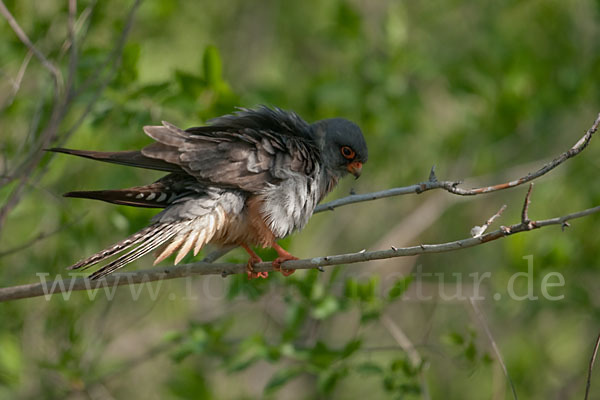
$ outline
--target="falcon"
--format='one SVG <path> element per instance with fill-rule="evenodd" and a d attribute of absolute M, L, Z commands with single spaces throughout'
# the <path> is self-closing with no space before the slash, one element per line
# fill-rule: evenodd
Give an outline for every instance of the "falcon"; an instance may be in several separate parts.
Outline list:
<path fill-rule="evenodd" d="M 183 130 L 167 122 L 162 121 L 162 126 L 144 126 L 144 132 L 155 142 L 137 151 L 103 152 L 54 148 L 49 150 L 106 162 L 168 172 L 166 176 L 149 185 L 116 190 L 78 191 L 66 193 L 65 197 L 95 199 L 121 205 L 164 209 L 151 220 L 150 225 L 119 242 L 72 265 L 69 269 L 84 269 L 116 257 L 90 275 L 91 280 L 101 278 L 155 250 L 155 265 L 176 252 L 175 264 L 179 263 L 191 250 L 195 256 L 206 244 L 242 246 L 250 256 L 247 266 L 248 278 L 266 278 L 268 273 L 255 271 L 252 265 L 262 261 L 250 246 L 272 247 L 279 256 L 272 262 L 274 269 L 287 276 L 294 271 L 280 268 L 283 261 L 297 259 L 277 244 L 277 240 L 303 228 L 311 217 L 316 206 L 336 185 L 340 179 L 349 173 L 358 178 L 369 153 L 360 127 L 344 118 L 325 119 L 309 124 L 293 112 L 263 106 L 256 109 L 240 108 L 237 112 L 210 120 L 208 125 Z"/>

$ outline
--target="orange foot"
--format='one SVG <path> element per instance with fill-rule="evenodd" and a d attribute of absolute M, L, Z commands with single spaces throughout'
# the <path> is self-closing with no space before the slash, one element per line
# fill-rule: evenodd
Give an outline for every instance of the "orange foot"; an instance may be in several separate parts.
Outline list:
<path fill-rule="evenodd" d="M 289 260 L 298 260 L 298 258 L 292 255 L 276 243 L 271 246 L 278 252 L 279 257 L 275 259 L 272 263 L 273 267 L 276 271 L 280 271 L 286 277 L 294 273 L 296 271 L 293 269 L 282 269 L 281 266 L 282 263 Z"/>
<path fill-rule="evenodd" d="M 268 272 L 258 272 L 254 270 L 254 264 L 262 262 L 262 259 L 251 249 L 246 245 L 242 245 L 242 246 L 250 256 L 250 258 L 246 266 L 247 275 L 249 280 L 257 278 L 268 278 Z"/>

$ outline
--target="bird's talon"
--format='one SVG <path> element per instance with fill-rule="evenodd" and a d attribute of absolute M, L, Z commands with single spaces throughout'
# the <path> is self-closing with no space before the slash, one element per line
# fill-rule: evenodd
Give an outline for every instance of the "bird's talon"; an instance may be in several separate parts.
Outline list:
<path fill-rule="evenodd" d="M 281 264 L 286 261 L 293 260 L 298 260 L 298 258 L 288 254 L 287 255 L 280 257 L 276 258 L 272 263 L 274 269 L 277 271 L 281 272 L 283 276 L 288 276 L 294 273 L 296 271 L 293 269 L 283 269 L 281 268 Z"/>
<path fill-rule="evenodd" d="M 265 272 L 258 272 L 254 270 L 254 264 L 262 262 L 262 259 L 251 249 L 247 245 L 243 244 L 241 246 L 247 251 L 250 257 L 246 266 L 247 275 L 249 280 L 259 278 L 268 278 L 268 272 L 264 271 Z"/>

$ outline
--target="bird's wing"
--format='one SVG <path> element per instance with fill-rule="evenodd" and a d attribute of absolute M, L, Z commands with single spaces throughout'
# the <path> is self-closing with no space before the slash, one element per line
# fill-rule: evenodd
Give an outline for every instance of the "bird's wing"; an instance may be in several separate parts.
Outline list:
<path fill-rule="evenodd" d="M 184 131 L 164 121 L 162 126 L 147 126 L 143 130 L 157 142 L 142 149 L 143 156 L 176 165 L 198 180 L 219 186 L 239 189 L 250 192 L 257 192 L 263 190 L 270 184 L 276 184 L 287 177 L 289 173 L 312 174 L 319 160 L 319 155 L 311 141 L 306 137 L 292 135 L 287 132 L 278 132 L 271 129 L 213 126 L 194 128 Z"/>

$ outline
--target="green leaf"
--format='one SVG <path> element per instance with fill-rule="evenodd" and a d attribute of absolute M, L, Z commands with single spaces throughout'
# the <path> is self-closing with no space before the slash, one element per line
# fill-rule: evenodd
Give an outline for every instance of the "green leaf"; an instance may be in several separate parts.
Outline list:
<path fill-rule="evenodd" d="M 346 344 L 342 350 L 341 355 L 342 358 L 347 358 L 353 354 L 355 352 L 361 348 L 362 344 L 362 340 L 360 339 L 355 339 L 357 340 L 352 340 Z"/>
<path fill-rule="evenodd" d="M 7 385 L 14 385 L 18 384 L 22 366 L 22 354 L 19 343 L 14 336 L 8 334 L 0 336 L 0 384 L 3 383 Z"/>
<path fill-rule="evenodd" d="M 222 83 L 222 64 L 220 56 L 218 51 L 215 46 L 209 45 L 205 50 L 203 56 L 203 68 L 204 78 L 208 85 L 214 88 L 219 87 Z"/>
<path fill-rule="evenodd" d="M 450 332 L 446 337 L 448 341 L 449 342 L 454 345 L 462 345 L 466 342 L 464 338 L 460 333 L 456 332 Z"/>
<path fill-rule="evenodd" d="M 318 385 L 319 391 L 326 394 L 331 393 L 339 381 L 339 380 L 348 375 L 348 368 L 344 366 L 340 368 L 332 370 L 329 370 L 324 373 L 319 375 Z"/>
<path fill-rule="evenodd" d="M 315 366 L 321 369 L 326 369 L 332 364 L 339 359 L 339 352 L 329 348 L 324 342 L 318 341 L 315 345 L 310 351 L 309 358 L 310 362 Z"/>
<path fill-rule="evenodd" d="M 313 306 L 311 314 L 313 318 L 322 320 L 327 318 L 336 313 L 340 308 L 338 300 L 334 296 L 328 295 L 314 307 Z"/>
<path fill-rule="evenodd" d="M 191 99 L 196 100 L 196 98 L 200 96 L 205 89 L 206 91 L 206 84 L 204 80 L 200 77 L 185 71 L 179 70 L 175 70 L 175 78 L 180 90 L 182 95 L 185 95 Z"/>
<path fill-rule="evenodd" d="M 410 285 L 413 280 L 413 275 L 408 275 L 408 276 L 398 279 L 388 293 L 388 300 L 392 301 L 398 298 L 403 295 Z"/>
<path fill-rule="evenodd" d="M 282 335 L 284 341 L 290 341 L 294 339 L 298 334 L 302 325 L 306 320 L 308 313 L 307 307 L 301 304 L 297 303 L 293 303 L 288 306 L 286 311 L 285 322 L 285 329 Z"/>
<path fill-rule="evenodd" d="M 357 281 L 351 278 L 348 278 L 345 283 L 344 291 L 344 295 L 348 298 L 353 300 L 357 300 L 358 298 L 358 285 Z"/>
<path fill-rule="evenodd" d="M 121 59 L 121 64 L 118 70 L 118 74 L 112 86 L 122 88 L 136 81 L 138 77 L 138 63 L 140 56 L 141 46 L 137 43 L 128 42 L 124 47 Z"/>
<path fill-rule="evenodd" d="M 372 375 L 380 375 L 384 373 L 384 371 L 382 367 L 376 363 L 367 361 L 367 362 L 360 363 L 360 364 L 355 367 L 356 371 L 363 374 Z"/>
<path fill-rule="evenodd" d="M 473 341 L 470 341 L 466 348 L 465 349 L 464 354 L 467 359 L 471 362 L 474 362 L 477 356 L 477 350 L 475 345 Z"/>
<path fill-rule="evenodd" d="M 264 389 L 264 394 L 271 394 L 275 392 L 285 385 L 287 382 L 303 373 L 303 369 L 299 367 L 292 367 L 280 369 L 271 377 Z"/>

